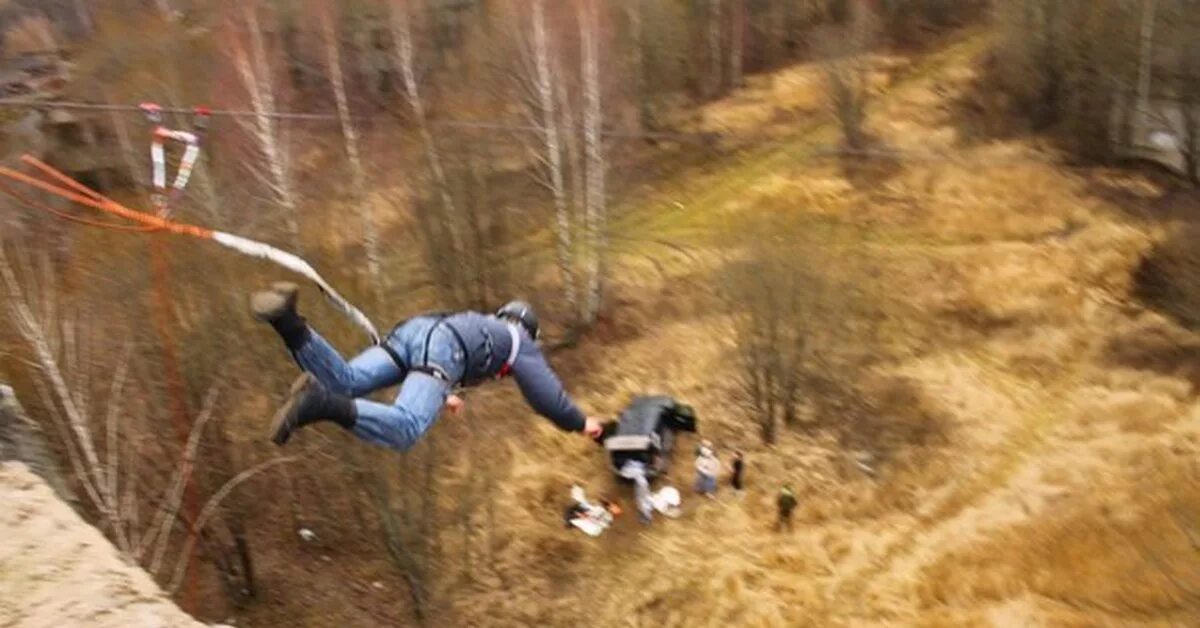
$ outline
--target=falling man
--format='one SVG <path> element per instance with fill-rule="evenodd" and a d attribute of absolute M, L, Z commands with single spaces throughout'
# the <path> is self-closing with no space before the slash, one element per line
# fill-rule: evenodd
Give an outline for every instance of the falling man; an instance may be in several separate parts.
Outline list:
<path fill-rule="evenodd" d="M 478 385 L 488 380 L 513 376 L 529 406 L 563 430 L 581 433 L 593 439 L 601 434 L 600 420 L 585 416 L 570 398 L 536 344 L 539 332 L 538 317 L 529 303 L 512 301 L 492 315 L 469 311 L 415 316 L 399 324 L 378 343 L 347 362 L 297 311 L 298 285 L 281 281 L 251 296 L 250 303 L 254 317 L 273 326 L 304 373 L 293 383 L 289 398 L 272 419 L 271 439 L 282 446 L 296 430 L 321 421 L 333 422 L 365 441 L 403 451 L 413 446 L 434 423 L 444 406 L 457 413 L 464 403 L 451 389 Z M 400 383 L 399 395 L 390 406 L 363 398 L 376 391 Z"/>

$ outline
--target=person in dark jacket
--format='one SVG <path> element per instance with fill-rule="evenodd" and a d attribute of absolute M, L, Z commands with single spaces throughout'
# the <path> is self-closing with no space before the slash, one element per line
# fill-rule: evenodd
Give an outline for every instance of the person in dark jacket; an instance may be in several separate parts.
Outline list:
<path fill-rule="evenodd" d="M 744 454 L 739 450 L 735 450 L 731 466 L 731 484 L 735 491 L 742 491 L 744 486 Z"/>
<path fill-rule="evenodd" d="M 786 527 L 788 531 L 792 531 L 792 514 L 797 504 L 797 500 L 793 491 L 791 485 L 784 485 L 776 500 L 778 515 L 776 526 L 777 531 Z"/>
<path fill-rule="evenodd" d="M 468 387 L 512 375 L 530 407 L 563 430 L 582 433 L 593 439 L 600 435 L 600 421 L 585 416 L 568 395 L 536 344 L 539 328 L 537 315 L 527 303 L 514 300 L 492 315 L 470 311 L 416 316 L 398 325 L 379 343 L 348 362 L 297 313 L 298 285 L 282 282 L 251 296 L 253 316 L 273 326 L 304 373 L 293 383 L 289 398 L 272 419 L 272 441 L 284 445 L 294 431 L 316 422 L 333 422 L 365 441 L 403 451 L 413 446 L 433 424 L 443 407 L 457 413 L 464 402 L 451 392 L 455 386 Z M 400 383 L 399 395 L 391 406 L 364 398 L 373 392 Z"/>

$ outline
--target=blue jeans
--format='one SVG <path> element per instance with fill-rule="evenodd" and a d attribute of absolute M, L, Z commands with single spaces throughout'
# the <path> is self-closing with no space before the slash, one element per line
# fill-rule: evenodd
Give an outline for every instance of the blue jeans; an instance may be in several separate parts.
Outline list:
<path fill-rule="evenodd" d="M 452 332 L 443 325 L 435 327 L 436 319 L 416 318 L 393 330 L 384 340 L 403 364 L 399 366 L 383 347 L 373 346 L 347 362 L 319 333 L 310 329 L 310 339 L 292 353 L 299 365 L 332 391 L 355 398 L 357 420 L 352 431 L 360 439 L 404 452 L 415 444 L 436 420 L 451 389 L 451 383 L 461 381 L 465 367 L 465 357 Z M 401 387 L 392 406 L 359 397 L 399 383 Z M 442 368 L 450 382 L 409 369 L 427 364 Z"/>
<path fill-rule="evenodd" d="M 699 493 L 704 494 L 715 493 L 717 487 L 716 484 L 716 477 L 707 475 L 699 472 L 697 474 L 695 490 Z"/>

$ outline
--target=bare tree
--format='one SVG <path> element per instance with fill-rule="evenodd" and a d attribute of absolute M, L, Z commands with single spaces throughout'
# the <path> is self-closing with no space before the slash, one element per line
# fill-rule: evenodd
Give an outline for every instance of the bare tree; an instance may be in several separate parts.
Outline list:
<path fill-rule="evenodd" d="M 742 86 L 744 81 L 744 73 L 743 69 L 745 41 L 746 11 L 745 0 L 730 0 L 730 20 L 731 24 L 729 52 L 729 85 L 733 88 L 738 88 Z"/>
<path fill-rule="evenodd" d="M 722 45 L 723 22 L 722 17 L 722 0 L 708 0 L 707 34 L 709 69 L 709 95 L 715 96 L 721 93 L 724 87 L 724 61 Z"/>
<path fill-rule="evenodd" d="M 94 21 L 87 5 L 83 0 L 73 0 L 73 6 L 76 17 L 79 22 L 80 27 L 85 34 L 90 34 L 94 29 Z"/>
<path fill-rule="evenodd" d="M 768 10 L 767 44 L 768 56 L 771 63 L 780 64 L 784 60 L 785 50 L 785 40 L 787 36 L 787 21 L 788 15 L 787 10 L 788 0 L 771 0 Z"/>
<path fill-rule="evenodd" d="M 551 192 L 555 209 L 556 243 L 557 262 L 563 287 L 565 300 L 573 312 L 578 312 L 579 302 L 576 277 L 572 261 L 573 253 L 572 221 L 568 205 L 564 174 L 563 151 L 556 94 L 557 81 L 547 29 L 544 0 L 533 0 L 531 13 L 533 84 L 531 103 L 531 122 L 537 127 L 542 146 L 537 160 L 542 164 L 544 172 L 541 182 Z M 567 127 L 566 132 L 571 133 L 571 129 Z"/>
<path fill-rule="evenodd" d="M 870 293 L 872 271 L 857 253 L 835 249 L 809 232 L 812 227 L 783 212 L 732 224 L 728 232 L 735 233 L 740 250 L 718 277 L 719 289 L 733 317 L 733 336 L 737 349 L 737 389 L 764 442 L 775 442 L 780 426 L 799 426 L 803 398 L 836 398 L 839 391 L 862 376 L 862 364 L 872 358 L 863 335 L 873 329 L 879 305 Z"/>
<path fill-rule="evenodd" d="M 1148 107 L 1150 102 L 1153 67 L 1155 25 L 1157 14 L 1158 0 L 1144 0 L 1141 19 L 1140 46 L 1137 95 L 1139 108 Z"/>
<path fill-rule="evenodd" d="M 606 247 L 607 215 L 605 182 L 607 166 L 602 136 L 603 114 L 599 66 L 598 19 L 594 0 L 581 0 L 578 5 L 580 30 L 581 56 L 584 98 L 583 123 L 586 163 L 585 223 L 589 242 L 587 266 L 586 296 L 583 322 L 588 325 L 596 321 L 601 306 L 602 290 L 603 259 Z"/>
<path fill-rule="evenodd" d="M 638 121 L 642 131 L 657 129 L 650 75 L 646 17 L 648 0 L 631 0 L 627 8 L 631 31 L 632 47 L 632 62 L 636 85 L 638 104 Z"/>
<path fill-rule="evenodd" d="M 126 120 L 118 111 L 114 110 L 109 113 L 118 144 L 118 149 L 130 180 L 136 189 L 144 187 L 145 181 L 142 175 L 142 169 L 137 166 L 135 159 L 136 154 Z M 116 100 L 109 89 L 104 89 L 105 99 L 108 104 L 116 104 Z"/>
<path fill-rule="evenodd" d="M 358 134 L 350 113 L 337 36 L 333 22 L 332 9 L 329 2 L 324 2 L 319 15 L 323 37 L 331 89 L 333 90 L 345 149 L 350 168 L 352 192 L 360 210 L 363 224 L 363 241 L 366 257 L 367 271 L 376 292 L 383 290 L 377 229 L 370 205 L 363 196 L 366 184 L 366 175 L 360 156 Z"/>
<path fill-rule="evenodd" d="M 577 323 L 589 324 L 589 302 L 580 297 L 580 291 L 593 288 L 590 278 L 596 245 L 594 225 L 602 212 L 603 171 L 597 174 L 593 160 L 596 155 L 603 156 L 602 138 L 598 126 L 593 128 L 595 145 L 586 138 L 589 124 L 600 125 L 602 119 L 589 113 L 590 98 L 599 99 L 598 68 L 588 68 L 595 56 L 593 27 L 577 4 L 577 17 L 582 34 L 580 42 L 580 79 L 563 71 L 570 51 L 564 49 L 566 41 L 555 38 L 544 0 L 533 0 L 528 17 L 528 27 L 520 26 L 517 30 L 521 48 L 519 72 L 514 73 L 517 90 L 524 102 L 528 122 L 535 130 L 536 145 L 527 146 L 537 165 L 533 179 L 550 193 L 554 206 L 556 262 L 562 283 L 564 299 Z M 573 102 L 576 90 L 571 88 L 583 83 L 582 105 Z M 594 72 L 595 90 L 588 92 L 588 72 Z M 577 124 L 576 106 L 583 109 L 584 125 Z M 602 195 L 597 198 L 594 185 L 598 185 Z"/>
<path fill-rule="evenodd" d="M 243 8 L 243 21 L 250 45 L 249 55 L 236 36 L 230 38 L 230 51 L 240 81 L 250 100 L 253 116 L 236 118 L 238 122 L 253 139 L 266 168 L 265 172 L 256 167 L 251 168 L 255 177 L 266 186 L 275 202 L 284 210 L 284 223 L 293 248 L 299 249 L 302 245 L 298 220 L 298 196 L 291 173 L 288 150 L 284 142 L 276 116 L 278 112 L 275 82 L 267 56 L 262 29 L 259 24 L 255 8 L 251 5 Z"/>
<path fill-rule="evenodd" d="M 875 17 L 863 3 L 856 3 L 848 26 L 830 26 L 816 36 L 815 45 L 821 58 L 828 90 L 828 101 L 840 124 L 846 148 L 852 151 L 864 150 L 868 142 L 865 127 L 866 112 L 870 95 L 867 54 L 874 41 L 876 26 Z"/>
<path fill-rule="evenodd" d="M 457 260 L 468 254 L 462 238 L 462 217 L 450 192 L 437 143 L 433 138 L 425 111 L 425 102 L 421 100 L 420 84 L 416 80 L 416 73 L 413 69 L 413 32 L 409 25 L 408 0 L 391 0 L 391 29 L 396 45 L 396 59 L 404 85 L 404 97 L 416 123 L 416 129 L 421 137 L 421 144 L 425 149 L 425 155 L 433 180 L 433 185 L 442 204 L 446 229 L 450 235 L 451 257 Z"/>
<path fill-rule="evenodd" d="M 1175 73 L 1182 125 L 1181 149 L 1188 178 L 1195 186 L 1200 186 L 1200 17 L 1195 12 L 1194 3 L 1180 1 L 1176 9 L 1181 15 L 1174 21 L 1175 29 L 1178 33 L 1174 38 Z"/>
<path fill-rule="evenodd" d="M 243 7 L 243 21 L 251 49 L 249 55 L 236 36 L 230 37 L 230 51 L 240 81 L 250 100 L 253 116 L 236 118 L 237 123 L 252 137 L 266 167 L 265 173 L 258 167 L 250 167 L 256 179 L 266 186 L 275 202 L 284 210 L 284 223 L 292 246 L 298 250 L 302 246 L 298 217 L 298 197 L 291 173 L 288 150 L 284 143 L 276 116 L 278 112 L 276 90 L 262 32 L 254 6 Z"/>
<path fill-rule="evenodd" d="M 0 247 L 0 285 L 10 315 L 18 333 L 31 350 L 37 374 L 34 380 L 50 423 L 88 505 L 100 516 L 103 526 L 118 549 L 156 575 L 161 575 L 171 546 L 172 531 L 190 515 L 183 511 L 204 429 L 216 410 L 217 389 L 209 390 L 169 478 L 156 517 L 144 522 L 139 513 L 139 475 L 144 475 L 138 460 L 141 455 L 124 436 L 121 419 L 131 414 L 124 402 L 133 352 L 129 345 L 120 353 L 114 366 L 99 367 L 92 358 L 94 341 L 83 324 L 57 301 L 57 283 L 47 263 L 40 264 L 40 273 L 26 256 L 17 256 L 26 279 L 23 283 L 7 253 Z M 229 484 L 208 500 L 200 518 L 190 525 L 190 538 L 197 535 L 235 484 Z M 101 370 L 110 376 L 104 405 L 96 402 L 91 389 Z M 195 545 L 191 540 L 176 551 L 176 563 L 187 563 Z M 244 480 L 262 469 L 252 469 L 242 475 Z M 27 287 L 36 283 L 40 294 Z"/>

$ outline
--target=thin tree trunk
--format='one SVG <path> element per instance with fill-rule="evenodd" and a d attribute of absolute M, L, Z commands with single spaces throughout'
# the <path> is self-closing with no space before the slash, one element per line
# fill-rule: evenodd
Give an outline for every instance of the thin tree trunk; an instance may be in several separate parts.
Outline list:
<path fill-rule="evenodd" d="M 585 176 L 582 151 L 579 139 L 579 129 L 567 89 L 563 82 L 559 81 L 556 87 L 557 98 L 562 121 L 562 137 L 567 158 L 568 171 L 570 175 L 570 215 L 574 216 L 573 225 L 585 224 Z M 584 232 L 580 242 L 576 242 L 571 253 L 571 268 L 577 272 L 581 261 L 580 256 L 586 253 L 586 248 L 590 245 Z M 580 285 L 585 279 L 575 272 L 577 289 L 584 287 Z M 584 310 L 580 309 L 574 313 L 581 321 L 586 318 Z M 573 226 L 572 234 L 578 234 L 578 228 Z"/>
<path fill-rule="evenodd" d="M 452 197 L 443 166 L 441 156 L 428 124 L 427 115 L 414 69 L 414 48 L 406 0 L 392 0 L 391 11 L 391 24 L 397 52 L 397 59 L 407 102 L 415 120 L 427 160 L 444 213 L 443 218 L 451 241 L 452 259 L 459 260 L 460 264 L 465 263 L 467 253 L 462 232 L 461 215 Z M 453 287 L 457 297 L 462 297 L 456 281 Z"/>
<path fill-rule="evenodd" d="M 1138 109 L 1148 113 L 1150 104 L 1153 61 L 1153 44 L 1158 0 L 1145 0 L 1141 22 L 1140 43 L 1140 58 L 1138 78 Z"/>
<path fill-rule="evenodd" d="M 191 523 L 188 537 L 176 563 L 171 580 L 166 589 L 168 593 L 176 593 L 181 585 L 190 566 L 190 559 L 201 531 L 203 531 L 209 520 L 217 511 L 222 501 L 241 484 L 258 474 L 274 466 L 291 462 L 297 458 L 274 458 L 243 471 L 226 482 L 208 500 L 195 519 L 188 519 Z"/>
<path fill-rule="evenodd" d="M 784 60 L 785 43 L 787 32 L 787 20 L 786 3 L 790 0 L 771 0 L 767 41 L 770 62 L 777 65 L 781 64 Z"/>
<path fill-rule="evenodd" d="M 561 142 L 558 125 L 558 114 L 555 101 L 555 84 L 550 57 L 544 10 L 544 0 L 533 0 L 533 18 L 534 56 L 536 75 L 536 87 L 541 117 L 539 125 L 544 146 L 545 157 L 555 209 L 557 240 L 557 261 L 563 285 L 565 299 L 572 313 L 579 312 L 577 284 L 572 261 L 572 240 L 570 212 L 568 207 L 564 180 Z"/>
<path fill-rule="evenodd" d="M 109 492 L 104 468 L 89 430 L 86 409 L 79 406 L 55 356 L 45 325 L 36 317 L 4 252 L 0 248 L 0 278 L 6 291 L 6 300 L 18 331 L 33 350 L 33 359 L 49 386 L 44 395 L 48 411 L 55 412 L 60 406 L 65 417 L 64 447 L 69 453 L 78 450 L 82 455 L 82 460 L 77 456 L 69 456 L 76 476 L 92 503 L 114 534 L 114 541 L 119 549 L 126 552 L 130 548 L 117 508 L 117 498 Z M 53 290 L 48 284 L 42 289 Z"/>
<path fill-rule="evenodd" d="M 110 112 L 110 119 L 113 125 L 120 153 L 133 186 L 140 189 L 144 187 L 145 183 L 144 178 L 140 176 L 141 170 L 136 164 L 134 155 L 136 154 L 124 116 L 115 110 Z M 107 103 L 112 104 L 116 102 L 109 89 L 104 88 L 104 96 Z"/>
<path fill-rule="evenodd" d="M 472 151 L 468 156 L 469 166 L 471 176 L 470 197 L 466 205 L 467 213 L 466 219 L 470 230 L 469 238 L 471 242 L 472 275 L 476 288 L 472 306 L 480 309 L 486 308 L 489 301 L 489 286 L 494 285 L 490 280 L 490 260 L 487 254 L 487 241 L 486 236 L 488 224 L 484 216 L 491 203 L 487 178 L 480 161 Z"/>
<path fill-rule="evenodd" d="M 149 552 L 150 562 L 147 568 L 150 573 L 157 574 L 160 570 L 169 544 L 171 532 L 178 517 L 179 508 L 185 492 L 185 488 L 190 486 L 197 450 L 203 434 L 203 430 L 214 411 L 216 399 L 216 388 L 211 388 L 206 396 L 204 405 L 189 433 L 165 501 L 166 507 L 161 511 L 135 549 L 135 556 L 145 556 Z M 185 518 L 190 520 L 190 512 Z"/>
<path fill-rule="evenodd" d="M 235 65 L 243 85 L 250 97 L 254 115 L 250 118 L 238 118 L 239 122 L 247 128 L 255 140 L 268 168 L 268 177 L 263 177 L 277 203 L 283 207 L 285 224 L 292 246 L 296 249 L 302 248 L 298 216 L 299 212 L 297 198 L 286 160 L 287 154 L 281 143 L 275 115 L 277 111 L 275 91 L 261 31 L 254 9 L 248 6 L 245 10 L 245 22 L 250 37 L 252 61 L 238 43 L 233 48 Z"/>
<path fill-rule="evenodd" d="M 708 38 L 710 77 L 709 76 L 710 96 L 717 96 L 724 90 L 722 36 L 722 0 L 709 0 L 708 21 Z"/>
<path fill-rule="evenodd" d="M 365 200 L 363 193 L 366 183 L 365 173 L 360 157 L 357 132 L 351 119 L 340 57 L 339 46 L 334 27 L 329 3 L 322 7 L 321 19 L 330 83 L 333 90 L 345 148 L 351 171 L 351 184 L 355 200 L 359 207 L 363 225 L 363 243 L 365 251 L 367 271 L 378 297 L 383 287 L 378 248 L 378 237 L 370 206 Z"/>
<path fill-rule="evenodd" d="M 1200 53 L 1200 47 L 1185 43 L 1187 54 L 1183 56 L 1182 98 L 1179 104 L 1182 111 L 1183 125 L 1181 143 L 1188 179 L 1195 186 L 1200 187 L 1200 57 L 1194 56 Z"/>
<path fill-rule="evenodd" d="M 74 0 L 73 5 L 77 18 L 80 22 L 80 26 L 84 33 L 90 35 L 94 30 L 94 22 L 90 12 L 84 0 Z"/>
<path fill-rule="evenodd" d="M 598 31 L 596 11 L 593 0 L 584 0 L 580 14 L 580 37 L 582 52 L 582 69 L 584 88 L 584 138 L 585 142 L 587 183 L 585 206 L 585 224 L 589 241 L 587 265 L 587 291 L 584 322 L 590 325 L 596 321 L 601 305 L 603 263 L 606 223 L 605 160 L 602 133 L 603 116 L 599 70 Z"/>
<path fill-rule="evenodd" d="M 631 26 L 633 42 L 633 61 L 638 99 L 639 125 L 641 131 L 651 131 L 657 129 L 657 124 L 654 118 L 653 95 L 649 80 L 649 73 L 647 65 L 647 46 L 645 28 L 645 17 L 646 3 L 650 0 L 632 0 L 632 4 L 629 10 L 629 17 Z"/>
<path fill-rule="evenodd" d="M 729 85 L 733 88 L 740 88 L 743 84 L 744 35 L 745 31 L 745 0 L 730 0 L 731 28 L 729 59 Z"/>

